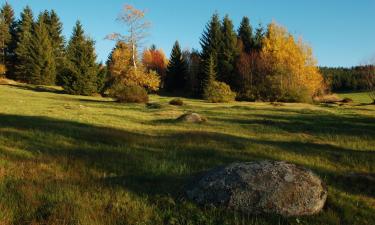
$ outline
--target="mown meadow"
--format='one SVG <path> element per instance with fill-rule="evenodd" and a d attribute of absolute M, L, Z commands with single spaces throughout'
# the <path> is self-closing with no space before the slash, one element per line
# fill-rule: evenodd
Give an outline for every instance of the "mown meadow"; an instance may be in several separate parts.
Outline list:
<path fill-rule="evenodd" d="M 53 87 L 14 84 L 0 86 L 0 224 L 200 224 L 375 224 L 375 182 L 365 177 L 375 173 L 375 106 L 359 102 L 367 96 L 363 93 L 350 104 L 343 104 L 259 103 L 242 102 L 213 104 L 200 100 L 184 99 L 185 106 L 173 106 L 168 104 L 172 97 L 150 96 L 150 102 L 160 103 L 160 107 L 148 107 L 144 104 L 119 104 L 108 98 L 75 96 L 60 93 L 60 89 Z M 259 160 L 263 159 L 288 161 L 310 168 L 328 184 L 329 194 L 325 208 L 320 214 L 308 217 L 288 218 L 266 215 L 245 215 L 223 209 L 198 206 L 186 199 L 183 189 L 196 175 L 213 167 L 233 162 Z M 182 114 L 191 110 L 208 118 L 207 123 L 197 124 L 178 123 L 174 120 Z"/>

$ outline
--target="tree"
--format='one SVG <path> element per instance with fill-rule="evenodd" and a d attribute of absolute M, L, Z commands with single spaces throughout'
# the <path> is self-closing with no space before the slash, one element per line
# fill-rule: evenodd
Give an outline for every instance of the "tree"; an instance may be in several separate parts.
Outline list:
<path fill-rule="evenodd" d="M 256 28 L 255 36 L 253 40 L 253 45 L 254 49 L 260 51 L 262 47 L 262 41 L 264 37 L 265 33 L 264 35 L 264 29 L 262 25 L 260 24 L 259 23 L 257 30 Z"/>
<path fill-rule="evenodd" d="M 212 17 L 210 22 L 206 26 L 205 30 L 200 40 L 201 48 L 202 48 L 201 57 L 204 65 L 208 64 L 211 59 L 215 67 L 217 67 L 218 59 L 218 55 L 222 45 L 222 33 L 220 20 L 219 16 L 216 12 Z M 199 88 L 200 95 L 202 95 L 204 87 L 203 88 L 204 81 L 208 79 L 209 74 L 206 74 L 206 71 L 204 67 L 202 67 L 199 76 L 201 86 Z"/>
<path fill-rule="evenodd" d="M 165 84 L 166 91 L 167 90 L 173 92 L 179 91 L 183 91 L 186 87 L 187 71 L 187 66 L 182 55 L 181 49 L 179 44 L 177 40 L 172 49 L 170 60 L 167 69 Z"/>
<path fill-rule="evenodd" d="M 16 22 L 14 16 L 14 12 L 11 6 L 6 2 L 2 7 L 0 11 L 0 18 L 1 24 L 0 22 L 1 36 L 0 34 L 1 39 L 0 42 L 1 42 L 0 46 L 2 49 L 1 55 L 2 61 L 6 68 L 7 73 L 6 74 L 8 78 L 14 78 L 14 73 L 15 58 L 16 36 Z"/>
<path fill-rule="evenodd" d="M 275 23 L 271 23 L 268 27 L 267 34 L 262 43 L 261 58 L 262 70 L 266 79 L 268 90 L 263 91 L 268 92 L 267 96 L 269 100 L 286 101 L 309 101 L 314 95 L 318 94 L 322 87 L 323 79 L 316 65 L 316 61 L 313 57 L 311 48 L 305 44 L 300 39 L 296 42 L 293 36 L 288 33 L 286 29 L 280 26 Z"/>
<path fill-rule="evenodd" d="M 199 90 L 200 85 L 200 81 L 198 78 L 200 71 L 201 63 L 201 59 L 200 54 L 197 50 L 193 49 L 191 50 L 193 51 L 185 51 L 182 53 L 185 63 L 186 61 L 187 67 L 187 83 L 186 88 L 189 93 L 193 95 L 198 97 L 199 95 L 198 88 Z"/>
<path fill-rule="evenodd" d="M 206 73 L 206 79 L 204 80 L 203 81 L 202 85 L 204 89 L 204 90 L 208 88 L 210 84 L 216 81 L 217 74 L 216 69 L 215 61 L 213 56 L 211 56 L 208 58 L 210 59 L 205 61 L 204 70 L 205 75 Z"/>
<path fill-rule="evenodd" d="M 51 12 L 45 11 L 44 14 L 45 18 L 47 27 L 49 34 L 51 40 L 53 50 L 56 63 L 56 72 L 58 77 L 58 81 L 61 82 L 59 75 L 62 71 L 63 67 L 63 63 L 65 47 L 65 39 L 62 33 L 63 26 L 57 14 L 54 10 L 50 11 Z"/>
<path fill-rule="evenodd" d="M 15 50 L 17 62 L 15 66 L 15 79 L 26 82 L 30 82 L 30 78 L 31 70 L 30 66 L 32 62 L 30 62 L 29 51 L 31 44 L 33 28 L 33 16 L 31 8 L 26 6 L 21 14 L 21 20 L 19 21 L 17 37 L 18 40 L 16 50 Z"/>
<path fill-rule="evenodd" d="M 109 75 L 106 86 L 108 90 L 113 87 L 124 86 L 139 86 L 144 88 L 150 91 L 156 91 L 159 89 L 160 81 L 160 77 L 156 73 L 152 71 L 148 72 L 146 69 L 141 66 L 137 67 L 137 69 L 134 69 L 132 53 L 132 44 L 119 41 L 116 46 L 111 53 L 108 59 L 107 64 Z"/>
<path fill-rule="evenodd" d="M 143 52 L 142 63 L 148 71 L 154 71 L 160 76 L 161 80 L 164 80 L 166 74 L 166 70 L 168 63 L 168 61 L 162 49 L 156 49 L 156 45 L 154 45 L 150 47 L 152 48 L 147 49 Z"/>
<path fill-rule="evenodd" d="M 37 21 L 33 27 L 33 35 L 31 39 L 27 57 L 28 57 L 27 69 L 30 73 L 29 82 L 34 84 L 53 85 L 55 84 L 56 74 L 56 67 L 53 50 L 51 42 L 45 22 L 42 14 L 40 14 Z"/>
<path fill-rule="evenodd" d="M 128 28 L 128 35 L 123 35 L 118 33 L 114 33 L 107 36 L 108 39 L 110 39 L 127 43 L 131 44 L 132 63 L 135 69 L 137 69 L 137 49 L 139 48 L 142 41 L 147 35 L 147 30 L 150 26 L 149 22 L 145 21 L 145 10 L 139 10 L 130 5 L 124 5 L 123 10 L 118 17 L 117 20 L 125 24 Z"/>
<path fill-rule="evenodd" d="M 73 29 L 73 33 L 66 50 L 66 57 L 62 80 L 63 80 L 63 87 L 65 91 L 71 94 L 84 95 L 91 95 L 97 91 L 97 85 L 98 67 L 96 63 L 96 57 L 94 45 L 94 41 L 89 38 L 85 36 L 83 28 L 81 23 L 77 21 L 75 26 Z"/>
<path fill-rule="evenodd" d="M 227 14 L 223 19 L 221 33 L 222 31 L 222 44 L 219 52 L 218 59 L 218 75 L 217 80 L 221 81 L 226 83 L 232 87 L 234 86 L 235 74 L 235 67 L 236 59 L 238 54 L 237 43 L 237 36 L 234 30 L 232 21 L 229 18 Z"/>
<path fill-rule="evenodd" d="M 252 32 L 252 28 L 248 17 L 243 17 L 238 30 L 238 39 L 242 42 L 244 50 L 248 55 L 253 49 L 254 47 L 254 41 Z"/>

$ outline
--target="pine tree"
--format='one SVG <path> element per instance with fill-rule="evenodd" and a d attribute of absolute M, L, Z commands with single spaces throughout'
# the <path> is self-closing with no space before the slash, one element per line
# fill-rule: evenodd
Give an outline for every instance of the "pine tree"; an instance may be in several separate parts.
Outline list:
<path fill-rule="evenodd" d="M 33 27 L 33 36 L 32 36 L 29 48 L 29 56 L 30 64 L 26 66 L 30 69 L 30 78 L 29 82 L 34 84 L 53 85 L 55 84 L 56 74 L 56 66 L 51 42 L 47 28 L 42 14 L 40 14 L 37 21 Z"/>
<path fill-rule="evenodd" d="M 59 74 L 60 74 L 63 67 L 63 63 L 65 47 L 65 39 L 62 33 L 63 26 L 57 14 L 53 9 L 51 12 L 45 11 L 44 13 L 46 21 L 46 23 L 50 38 L 52 40 L 52 46 L 54 53 L 56 64 L 56 70 L 58 83 L 62 84 L 61 83 L 61 80 Z"/>
<path fill-rule="evenodd" d="M 225 16 L 222 23 L 222 44 L 219 52 L 217 69 L 218 67 L 218 75 L 217 80 L 224 82 L 233 87 L 233 82 L 235 79 L 235 69 L 234 71 L 236 61 L 235 61 L 238 54 L 237 45 L 237 36 L 234 30 L 232 21 L 230 20 L 228 16 Z"/>
<path fill-rule="evenodd" d="M 13 79 L 14 77 L 14 66 L 16 61 L 15 58 L 16 36 L 16 24 L 17 26 L 14 16 L 14 12 L 11 6 L 6 2 L 3 6 L 0 11 L 0 17 L 2 21 L 2 31 L 0 32 L 4 32 L 1 36 L 2 40 L 0 40 L 2 47 L 3 45 L 2 54 L 2 59 L 5 64 L 7 71 L 7 77 Z"/>
<path fill-rule="evenodd" d="M 96 56 L 94 46 L 94 41 L 86 37 L 81 23 L 77 20 L 75 27 L 74 27 L 72 36 L 68 44 L 66 51 L 66 57 L 64 69 L 62 77 L 63 83 L 63 87 L 65 91 L 71 94 L 84 95 L 91 95 L 97 91 L 97 83 L 98 67 L 96 63 Z"/>
<path fill-rule="evenodd" d="M 244 51 L 249 54 L 253 48 L 254 47 L 254 43 L 252 31 L 252 26 L 251 28 L 250 22 L 248 17 L 243 17 L 240 26 L 238 30 L 238 39 L 241 40 L 244 48 Z"/>
<path fill-rule="evenodd" d="M 183 58 L 182 55 L 181 49 L 178 41 L 176 41 L 172 49 L 170 60 L 167 69 L 165 85 L 166 90 L 173 92 L 174 91 L 182 91 L 184 90 L 186 86 L 187 72 L 187 67 L 186 63 Z"/>
<path fill-rule="evenodd" d="M 200 42 L 202 49 L 201 57 L 203 64 L 204 65 L 208 63 L 211 59 L 210 59 L 212 56 L 213 64 L 217 67 L 218 58 L 218 54 L 221 48 L 222 44 L 222 34 L 220 21 L 219 16 L 216 12 L 212 17 L 210 22 L 208 23 L 200 41 Z M 204 86 L 203 85 L 208 76 L 204 68 L 201 68 L 201 71 L 198 78 L 200 81 L 199 83 L 201 84 L 199 88 L 198 89 L 199 95 L 202 95 L 203 93 Z"/>
<path fill-rule="evenodd" d="M 29 48 L 30 48 L 32 36 L 33 20 L 33 15 L 31 9 L 27 6 L 21 14 L 21 20 L 19 21 L 17 37 L 18 40 L 16 50 L 15 50 L 17 62 L 15 66 L 15 78 L 22 81 L 26 82 L 30 82 L 29 77 L 27 77 L 31 74 L 30 67 Z"/>

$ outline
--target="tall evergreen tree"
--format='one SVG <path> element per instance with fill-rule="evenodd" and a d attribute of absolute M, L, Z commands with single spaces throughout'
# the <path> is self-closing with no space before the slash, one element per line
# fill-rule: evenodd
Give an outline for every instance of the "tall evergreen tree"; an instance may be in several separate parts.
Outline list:
<path fill-rule="evenodd" d="M 54 85 L 56 77 L 56 67 L 53 50 L 47 27 L 45 23 L 44 18 L 42 14 L 40 14 L 37 21 L 33 27 L 33 36 L 32 36 L 29 48 L 29 56 L 30 64 L 26 66 L 30 69 L 30 78 L 29 82 L 35 84 Z"/>
<path fill-rule="evenodd" d="M 30 68 L 30 63 L 31 65 L 29 54 L 29 49 L 31 44 L 33 23 L 33 16 L 31 8 L 26 6 L 21 14 L 21 18 L 19 22 L 18 28 L 17 39 L 18 40 L 16 50 L 15 50 L 17 62 L 15 66 L 15 78 L 22 81 L 26 82 L 30 82 L 29 77 L 31 73 Z"/>
<path fill-rule="evenodd" d="M 222 44 L 219 52 L 217 69 L 218 67 L 218 80 L 226 83 L 232 87 L 235 79 L 235 64 L 238 53 L 237 44 L 237 36 L 234 30 L 233 24 L 227 14 L 223 19 L 222 26 Z"/>
<path fill-rule="evenodd" d="M 5 62 L 5 65 L 7 69 L 7 74 L 6 74 L 8 78 L 14 78 L 14 73 L 15 58 L 16 36 L 16 29 L 17 25 L 15 20 L 13 8 L 6 2 L 2 7 L 0 11 L 0 17 L 4 24 L 3 25 L 2 32 L 4 32 L 1 36 L 2 40 L 0 40 L 1 41 L 3 46 L 2 53 L 3 62 Z"/>
<path fill-rule="evenodd" d="M 218 55 L 222 45 L 222 39 L 223 41 L 222 34 L 221 25 L 219 16 L 216 12 L 212 17 L 210 22 L 206 25 L 205 32 L 204 30 L 201 40 L 200 38 L 200 42 L 202 49 L 201 56 L 203 65 L 207 64 L 211 57 L 216 68 L 218 60 Z M 203 94 L 204 82 L 209 75 L 205 72 L 207 71 L 202 67 L 199 74 L 200 86 L 197 91 L 201 94 Z"/>
<path fill-rule="evenodd" d="M 50 38 L 52 40 L 52 46 L 54 53 L 56 64 L 56 69 L 58 81 L 61 85 L 61 80 L 59 74 L 60 74 L 63 67 L 63 62 L 65 47 L 65 39 L 62 33 L 63 26 L 57 14 L 54 10 L 50 11 L 51 12 L 45 11 L 44 14 L 46 21 L 46 23 Z"/>
<path fill-rule="evenodd" d="M 178 41 L 176 41 L 172 49 L 170 60 L 167 68 L 165 86 L 166 90 L 171 91 L 182 91 L 184 90 L 186 86 L 187 72 L 187 66 L 182 54 L 180 46 Z"/>
<path fill-rule="evenodd" d="M 256 50 L 260 50 L 262 47 L 262 40 L 265 34 L 263 26 L 260 24 L 259 24 L 257 29 L 256 30 L 254 40 L 254 47 Z"/>
<path fill-rule="evenodd" d="M 94 41 L 86 37 L 81 23 L 77 20 L 75 27 L 74 27 L 72 36 L 68 44 L 66 51 L 66 57 L 64 69 L 62 77 L 63 81 L 63 86 L 64 90 L 71 94 L 86 95 L 91 95 L 97 91 L 97 85 L 98 67 L 96 63 L 96 56 L 94 46 Z"/>
<path fill-rule="evenodd" d="M 248 17 L 243 17 L 240 26 L 238 30 L 238 39 L 242 41 L 243 46 L 244 50 L 246 53 L 250 53 L 254 46 L 253 34 L 252 33 L 252 28 Z"/>
<path fill-rule="evenodd" d="M 205 74 L 207 74 L 206 78 L 204 79 L 202 85 L 204 90 L 205 89 L 213 82 L 216 81 L 217 72 L 216 71 L 216 67 L 215 63 L 214 58 L 213 56 L 209 56 L 209 59 L 205 61 L 204 70 Z"/>

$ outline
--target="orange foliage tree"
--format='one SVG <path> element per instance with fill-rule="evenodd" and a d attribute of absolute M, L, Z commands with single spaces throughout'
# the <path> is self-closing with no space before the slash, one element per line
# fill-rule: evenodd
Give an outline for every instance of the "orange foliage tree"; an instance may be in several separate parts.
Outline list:
<path fill-rule="evenodd" d="M 166 70 L 168 64 L 168 60 L 165 55 L 162 49 L 157 49 L 153 47 L 149 49 L 146 49 L 143 53 L 142 59 L 142 63 L 147 70 L 150 71 L 155 71 L 161 78 L 162 80 L 165 76 Z"/>
<path fill-rule="evenodd" d="M 268 100 L 291 101 L 311 101 L 312 97 L 318 94 L 322 90 L 323 78 L 318 69 L 317 63 L 312 54 L 312 49 L 307 45 L 303 43 L 301 38 L 296 41 L 292 35 L 284 28 L 273 22 L 268 27 L 268 32 L 262 43 L 262 49 L 260 54 L 261 62 L 260 64 L 263 69 L 270 95 Z"/>
<path fill-rule="evenodd" d="M 122 42 L 118 42 L 115 48 L 112 52 L 107 63 L 108 67 L 110 83 L 113 85 L 139 86 L 143 87 L 151 91 L 155 91 L 159 89 L 160 79 L 156 72 L 151 71 L 149 72 L 141 65 L 134 69 L 133 59 L 132 48 L 131 44 L 126 43 Z"/>

